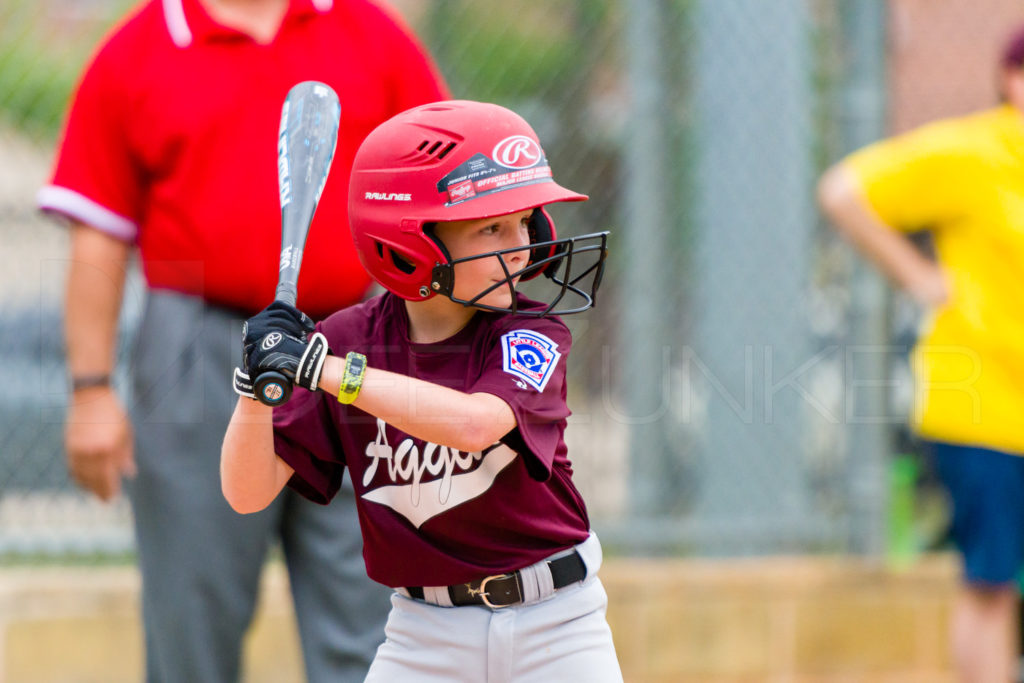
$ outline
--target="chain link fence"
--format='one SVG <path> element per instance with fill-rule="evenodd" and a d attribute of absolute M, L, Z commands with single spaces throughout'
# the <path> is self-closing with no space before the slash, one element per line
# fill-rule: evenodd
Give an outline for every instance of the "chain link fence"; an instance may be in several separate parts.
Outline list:
<path fill-rule="evenodd" d="M 994 102 L 992 65 L 1000 41 L 1024 12 L 1011 1 L 754 0 L 406 0 L 394 3 L 431 49 L 457 97 L 495 101 L 522 113 L 536 127 L 561 183 L 591 195 L 588 203 L 552 209 L 563 235 L 611 229 L 610 263 L 595 311 L 568 320 L 576 338 L 571 367 L 569 450 L 595 526 L 612 553 L 723 555 L 793 552 L 856 552 L 878 557 L 885 549 L 890 455 L 901 447 L 909 384 L 904 361 L 917 313 L 862 267 L 821 221 L 813 202 L 815 177 L 847 149 L 928 119 Z M 66 389 L 60 310 L 66 258 L 66 234 L 33 212 L 33 195 L 45 180 L 66 99 L 94 43 L 128 5 L 118 0 L 4 0 L 0 7 L 0 342 L 8 359 L 0 370 L 0 556 L 130 553 L 130 513 L 123 501 L 103 506 L 74 489 L 65 472 L 61 435 Z M 130 295 L 124 315 L 125 347 L 140 303 Z"/>

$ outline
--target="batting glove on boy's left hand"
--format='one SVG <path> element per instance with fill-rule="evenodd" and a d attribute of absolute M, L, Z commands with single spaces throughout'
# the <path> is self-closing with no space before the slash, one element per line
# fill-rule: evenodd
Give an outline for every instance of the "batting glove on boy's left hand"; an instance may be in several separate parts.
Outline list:
<path fill-rule="evenodd" d="M 327 339 L 320 333 L 316 333 L 307 341 L 306 336 L 315 329 L 311 319 L 295 307 L 276 301 L 246 322 L 243 328 L 243 379 L 254 381 L 265 371 L 278 371 L 303 388 L 316 391 L 319 379 L 328 351 Z M 236 376 L 235 387 L 240 394 L 247 395 L 246 391 L 239 391 L 240 384 Z M 243 381 L 240 388 L 246 388 Z"/>
<path fill-rule="evenodd" d="M 268 334 L 248 351 L 246 369 L 236 368 L 233 379 L 234 390 L 240 395 L 250 398 L 256 398 L 254 391 L 254 382 L 263 372 L 274 371 L 281 373 L 297 385 L 311 391 L 317 391 L 320 376 L 329 350 L 326 338 L 319 332 L 313 334 L 307 342 L 275 331 Z"/>

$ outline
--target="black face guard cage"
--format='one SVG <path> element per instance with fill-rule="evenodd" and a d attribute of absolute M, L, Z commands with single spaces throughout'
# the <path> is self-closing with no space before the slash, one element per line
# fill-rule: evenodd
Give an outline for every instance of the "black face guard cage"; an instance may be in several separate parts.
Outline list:
<path fill-rule="evenodd" d="M 609 233 L 605 231 L 533 244 L 526 247 L 519 247 L 484 253 L 454 260 L 446 264 L 436 264 L 432 271 L 431 289 L 435 292 L 445 296 L 457 303 L 493 312 L 512 313 L 530 317 L 541 317 L 549 315 L 565 315 L 583 312 L 595 305 L 597 289 L 600 285 L 607 255 L 607 238 Z M 505 274 L 505 280 L 486 288 L 469 300 L 456 298 L 453 294 L 455 283 L 454 265 L 484 258 L 497 258 Z M 541 273 L 559 287 L 557 293 L 545 309 L 519 310 L 514 280 Z M 503 255 L 530 250 L 532 255 L 547 253 L 551 255 L 530 261 L 527 266 L 515 272 L 510 272 Z M 501 287 L 507 287 L 511 298 L 511 306 L 504 308 L 478 303 L 483 298 Z M 587 264 L 580 274 L 573 273 L 574 258 Z M 567 295 L 571 295 L 569 301 L 561 308 L 557 307 Z M 589 277 L 589 288 L 580 282 Z"/>

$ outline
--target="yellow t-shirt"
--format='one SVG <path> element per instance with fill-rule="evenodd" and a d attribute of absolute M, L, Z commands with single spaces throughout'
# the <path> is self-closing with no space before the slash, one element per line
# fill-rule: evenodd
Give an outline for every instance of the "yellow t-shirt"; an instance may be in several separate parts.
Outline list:
<path fill-rule="evenodd" d="M 856 175 L 870 204 L 884 222 L 901 231 L 929 230 L 933 234 L 937 257 L 949 278 L 952 290 L 949 303 L 929 315 L 912 357 L 916 387 L 912 421 L 918 433 L 927 438 L 1024 454 L 1024 115 L 1008 105 L 964 117 L 937 122 L 867 147 L 849 156 L 844 163 Z"/>

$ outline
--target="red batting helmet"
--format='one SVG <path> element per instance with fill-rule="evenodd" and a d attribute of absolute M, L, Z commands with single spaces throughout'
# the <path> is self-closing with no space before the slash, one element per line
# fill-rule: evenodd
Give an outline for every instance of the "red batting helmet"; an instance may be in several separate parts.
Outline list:
<path fill-rule="evenodd" d="M 558 240 L 552 220 L 542 206 L 554 202 L 587 200 L 586 196 L 557 185 L 535 132 L 518 114 L 497 105 L 470 101 L 444 101 L 412 108 L 381 124 L 365 139 L 354 158 L 349 191 L 349 219 L 356 248 L 366 270 L 386 289 L 407 300 L 423 300 L 440 293 L 462 304 L 498 311 L 516 311 L 516 296 L 507 310 L 479 304 L 478 300 L 499 286 L 514 289 L 513 278 L 526 280 L 543 273 L 561 288 L 554 300 L 541 314 L 578 312 L 590 308 L 603 270 L 607 232 Z M 480 219 L 508 214 L 536 208 L 530 220 L 530 260 L 522 271 L 507 273 L 506 281 L 492 286 L 469 301 L 453 298 L 455 262 L 450 258 L 443 244 L 433 235 L 429 225 L 437 222 Z M 567 292 L 583 299 L 582 305 L 555 310 Z M 581 275 L 570 276 L 573 257 L 590 264 Z M 504 251 L 473 255 L 468 259 L 501 257 Z M 589 292 L 577 285 L 588 275 L 592 277 Z M 588 260 L 577 256 L 589 252 Z"/>

